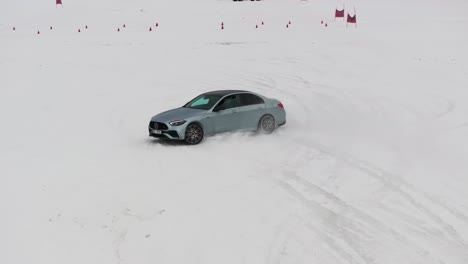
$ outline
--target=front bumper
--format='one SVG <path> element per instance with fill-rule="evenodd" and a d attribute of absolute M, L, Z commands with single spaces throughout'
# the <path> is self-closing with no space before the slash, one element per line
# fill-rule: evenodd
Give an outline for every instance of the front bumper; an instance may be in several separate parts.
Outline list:
<path fill-rule="evenodd" d="M 184 125 L 178 126 L 171 126 L 168 124 L 164 122 L 154 121 L 150 121 L 148 128 L 149 136 L 152 137 L 157 138 L 161 138 L 175 140 L 182 140 L 184 139 L 183 135 L 184 135 L 183 131 L 185 131 L 185 127 Z"/>

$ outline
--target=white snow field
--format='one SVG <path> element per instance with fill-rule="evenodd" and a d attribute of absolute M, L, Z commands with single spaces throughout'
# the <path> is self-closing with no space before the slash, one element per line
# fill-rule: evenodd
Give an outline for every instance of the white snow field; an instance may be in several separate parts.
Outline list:
<path fill-rule="evenodd" d="M 361 0 L 344 2 L 347 10 L 356 6 L 358 27 L 333 19 L 334 9 L 343 2 L 319 0 L 274 0 L 234 2 L 229 0 L 64 0 L 63 9 L 51 0 L 0 1 L 0 264 L 75 264 L 91 263 L 162 264 L 300 264 L 382 263 L 468 264 L 468 49 L 468 1 L 458 0 Z M 289 122 L 270 135 L 232 133 L 209 137 L 197 146 L 164 143 L 148 137 L 147 126 L 152 115 L 181 105 L 202 92 L 219 89 L 247 89 L 283 101 Z"/>

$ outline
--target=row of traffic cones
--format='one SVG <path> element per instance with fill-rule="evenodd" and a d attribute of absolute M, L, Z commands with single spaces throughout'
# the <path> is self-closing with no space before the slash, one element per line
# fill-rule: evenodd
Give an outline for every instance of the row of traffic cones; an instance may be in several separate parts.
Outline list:
<path fill-rule="evenodd" d="M 159 23 L 157 22 L 156 22 L 154 27 L 159 27 Z M 149 28 L 150 33 L 152 30 L 153 32 L 153 29 L 151 25 Z M 126 24 L 122 24 L 124 25 L 121 27 L 126 28 Z M 119 33 L 121 31 L 119 27 L 117 30 Z"/>
<path fill-rule="evenodd" d="M 290 22 L 289 20 L 287 24 L 286 23 L 286 28 L 289 28 L 292 24 L 291 20 Z M 325 26 L 326 27 L 328 27 L 328 24 L 322 20 L 321 19 L 321 24 Z M 221 23 L 221 29 L 224 29 L 224 23 Z M 258 29 L 259 27 L 258 23 L 255 27 L 256 28 Z M 264 25 L 264 23 L 262 20 L 261 25 Z"/>
<path fill-rule="evenodd" d="M 286 25 L 287 28 L 289 28 L 289 27 L 292 23 L 293 22 L 289 21 L 288 22 Z M 221 30 L 225 29 L 224 28 L 224 24 L 222 21 L 221 26 Z M 257 23 L 255 27 L 256 28 L 257 28 L 258 30 L 259 26 Z M 262 26 L 265 24 L 263 20 L 261 23 Z"/>
<path fill-rule="evenodd" d="M 286 28 L 289 28 L 292 24 L 291 20 L 290 22 L 289 20 L 287 24 L 286 23 Z M 321 24 L 325 26 L 326 27 L 328 27 L 328 24 L 322 20 L 321 19 Z M 224 30 L 224 22 L 221 22 L 221 30 Z M 157 21 L 155 24 L 155 27 L 159 27 L 159 23 Z M 150 32 L 154 30 L 153 29 L 150 25 L 149 30 Z M 260 25 L 256 24 L 255 28 L 259 29 L 259 26 Z M 261 23 L 262 27 L 265 24 L 263 20 Z M 117 30 L 119 32 L 121 31 L 120 27 L 118 27 Z M 126 24 L 123 24 L 122 27 L 125 28 L 126 28 Z M 16 29 L 16 27 L 13 27 L 13 31 L 17 30 Z M 82 32 L 81 31 L 81 29 L 78 29 L 78 33 Z M 50 30 L 54 29 L 52 28 L 54 27 L 50 26 Z M 88 27 L 86 24 L 85 29 L 88 29 Z M 38 30 L 37 34 L 40 34 L 40 31 Z"/>
<path fill-rule="evenodd" d="M 159 23 L 157 21 L 155 24 L 155 27 L 159 27 Z M 81 33 L 81 29 L 79 27 L 77 31 L 79 33 Z M 149 27 L 149 31 L 152 31 L 153 30 L 152 27 Z M 123 24 L 122 27 L 125 28 L 126 28 L 126 24 Z M 51 30 L 53 30 L 53 27 L 51 26 L 48 28 Z M 16 31 L 16 27 L 13 27 L 12 30 L 15 31 Z M 121 27 L 117 28 L 117 31 L 120 32 L 120 28 Z M 37 34 L 41 34 L 39 29 L 37 32 Z M 88 27 L 89 26 L 85 25 L 85 29 L 88 29 Z"/>
<path fill-rule="evenodd" d="M 49 29 L 52 30 L 53 30 L 53 26 L 50 26 Z M 78 30 L 78 33 L 82 32 L 81 31 L 80 27 Z M 13 31 L 16 31 L 16 27 L 13 27 Z M 39 29 L 37 32 L 37 34 L 41 34 Z M 88 29 L 88 27 L 86 24 L 85 29 Z"/>
<path fill-rule="evenodd" d="M 81 31 L 80 27 L 78 30 L 78 33 L 82 32 Z M 88 29 L 88 27 L 89 26 L 85 25 L 85 29 Z"/>

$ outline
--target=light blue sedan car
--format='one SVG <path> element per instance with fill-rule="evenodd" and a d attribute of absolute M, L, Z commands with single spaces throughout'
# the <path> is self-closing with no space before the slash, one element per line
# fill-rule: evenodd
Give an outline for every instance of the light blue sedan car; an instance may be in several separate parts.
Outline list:
<path fill-rule="evenodd" d="M 201 142 L 205 136 L 225 132 L 244 130 L 248 130 L 259 131 L 268 134 L 273 132 L 276 127 L 286 124 L 286 114 L 283 105 L 280 101 L 263 96 L 252 92 L 239 90 L 221 90 L 204 93 L 198 96 L 186 104 L 182 107 L 174 109 L 164 112 L 152 117 L 148 127 L 150 137 L 184 141 L 189 144 L 197 144 Z"/>

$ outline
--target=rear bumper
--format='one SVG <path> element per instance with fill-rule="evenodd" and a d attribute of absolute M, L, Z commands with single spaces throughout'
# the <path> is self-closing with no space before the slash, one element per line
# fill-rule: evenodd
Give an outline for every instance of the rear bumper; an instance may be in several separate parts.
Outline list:
<path fill-rule="evenodd" d="M 286 111 L 282 108 L 278 108 L 280 107 L 276 108 L 275 117 L 276 120 L 278 124 L 277 126 L 279 127 L 285 125 L 286 123 Z"/>

